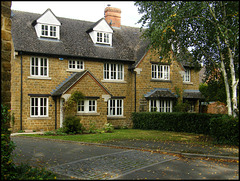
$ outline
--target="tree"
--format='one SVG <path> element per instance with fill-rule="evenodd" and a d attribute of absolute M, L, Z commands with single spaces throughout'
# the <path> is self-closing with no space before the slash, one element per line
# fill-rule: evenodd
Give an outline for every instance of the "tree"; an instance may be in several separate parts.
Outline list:
<path fill-rule="evenodd" d="M 206 71 L 209 76 L 213 71 L 220 70 L 223 76 L 226 94 L 226 100 L 228 108 L 228 114 L 231 115 L 236 116 L 238 111 L 237 90 L 238 89 L 239 75 L 234 72 L 239 71 L 239 1 L 136 1 L 135 4 L 138 8 L 138 13 L 144 14 L 138 23 L 142 23 L 143 36 L 150 41 L 150 46 L 162 57 L 169 60 L 169 52 L 172 52 L 176 57 L 177 61 L 186 60 L 185 56 L 188 48 L 192 56 L 191 63 L 204 63 L 207 67 Z"/>

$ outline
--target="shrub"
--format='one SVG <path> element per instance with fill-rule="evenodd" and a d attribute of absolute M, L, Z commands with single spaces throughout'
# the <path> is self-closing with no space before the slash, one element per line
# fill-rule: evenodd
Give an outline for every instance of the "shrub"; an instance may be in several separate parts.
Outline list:
<path fill-rule="evenodd" d="M 11 141 L 10 136 L 10 131 L 8 130 L 10 123 L 10 119 L 11 119 L 10 115 L 10 111 L 7 106 L 5 106 L 1 104 L 1 180 L 8 180 L 12 179 L 12 172 L 14 171 L 15 167 L 15 166 L 12 161 L 13 161 L 12 156 L 11 154 L 15 147 L 15 146 L 14 142 Z"/>
<path fill-rule="evenodd" d="M 82 125 L 80 122 L 80 118 L 79 118 L 75 116 L 69 115 L 71 116 L 66 116 L 66 117 L 63 123 L 63 132 L 69 134 L 73 134 L 82 133 L 83 126 Z"/>
<path fill-rule="evenodd" d="M 106 123 L 104 126 L 103 131 L 104 129 L 104 132 L 108 133 L 106 132 L 111 133 L 112 133 L 114 129 L 113 125 L 110 123 Z"/>
<path fill-rule="evenodd" d="M 239 145 L 239 127 L 238 129 L 239 123 L 238 118 L 234 118 L 226 115 L 216 114 L 205 114 L 199 113 L 201 114 L 191 113 L 170 113 L 148 112 L 143 112 L 139 113 L 133 113 L 132 115 L 133 125 L 133 129 L 146 129 L 166 131 L 185 132 L 192 133 L 209 135 L 214 138 L 216 142 L 222 144 L 226 144 Z"/>
<path fill-rule="evenodd" d="M 216 118 L 212 118 L 210 121 L 209 128 L 210 126 L 210 136 L 219 144 L 226 144 L 235 145 L 239 146 L 239 119 L 237 118 L 235 118 L 225 115 L 224 116 Z"/>

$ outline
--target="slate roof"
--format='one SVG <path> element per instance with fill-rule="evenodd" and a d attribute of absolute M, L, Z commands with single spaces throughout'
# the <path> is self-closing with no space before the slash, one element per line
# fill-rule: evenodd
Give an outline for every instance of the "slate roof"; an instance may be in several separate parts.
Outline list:
<path fill-rule="evenodd" d="M 188 99 L 204 99 L 204 97 L 200 91 L 198 90 L 184 90 L 183 94 L 183 98 Z"/>
<path fill-rule="evenodd" d="M 72 73 L 71 75 L 62 82 L 51 92 L 51 96 L 61 96 L 63 94 L 70 88 L 81 78 L 87 73 L 89 73 L 106 91 L 107 92 L 111 95 L 110 91 L 97 79 L 95 77 L 89 70 L 84 70 L 86 71 Z"/>
<path fill-rule="evenodd" d="M 152 90 L 150 91 L 152 92 L 149 92 L 143 96 L 147 99 L 151 99 L 164 98 L 178 98 L 176 97 L 178 96 L 173 93 L 167 88 L 156 88 Z"/>
<path fill-rule="evenodd" d="M 12 37 L 15 51 L 22 51 L 26 53 L 34 53 L 67 57 L 90 58 L 94 59 L 105 60 L 126 61 L 132 63 L 138 60 L 145 54 L 147 45 L 143 40 L 140 40 L 141 33 L 139 28 L 131 27 L 122 25 L 120 29 L 112 29 L 114 30 L 113 34 L 112 47 L 102 46 L 98 45 L 94 45 L 89 35 L 86 31 L 91 29 L 97 22 L 91 22 L 80 20 L 71 19 L 67 18 L 57 17 L 61 24 L 60 31 L 60 40 L 47 40 L 39 39 L 32 24 L 40 15 L 40 14 L 12 10 Z"/>

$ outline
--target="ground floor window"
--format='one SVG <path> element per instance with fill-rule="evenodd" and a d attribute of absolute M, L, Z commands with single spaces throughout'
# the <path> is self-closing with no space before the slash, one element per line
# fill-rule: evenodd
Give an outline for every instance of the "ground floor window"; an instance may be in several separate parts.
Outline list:
<path fill-rule="evenodd" d="M 149 103 L 149 111 L 152 112 L 172 112 L 172 100 L 150 100 Z"/>
<path fill-rule="evenodd" d="M 78 113 L 96 113 L 97 111 L 97 100 L 85 100 L 81 101 L 78 103 L 77 110 Z"/>
<path fill-rule="evenodd" d="M 48 98 L 44 97 L 31 97 L 30 102 L 30 116 L 33 117 L 47 117 L 48 115 Z"/>
<path fill-rule="evenodd" d="M 121 99 L 112 99 L 108 100 L 108 108 L 107 115 L 110 116 L 123 116 L 123 100 Z"/>

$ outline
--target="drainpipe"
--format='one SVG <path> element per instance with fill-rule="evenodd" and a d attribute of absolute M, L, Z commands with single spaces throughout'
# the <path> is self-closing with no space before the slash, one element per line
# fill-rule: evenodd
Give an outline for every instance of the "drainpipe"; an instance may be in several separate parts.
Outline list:
<path fill-rule="evenodd" d="M 23 95 L 22 84 L 23 84 L 22 81 L 23 74 L 22 65 L 22 53 L 20 50 L 21 60 L 21 83 L 20 87 L 21 85 L 20 92 L 20 130 L 22 130 L 22 102 L 23 96 L 22 93 Z"/>
<path fill-rule="evenodd" d="M 138 73 L 134 72 L 135 76 L 134 84 L 135 92 L 135 113 L 136 111 L 136 74 Z"/>
<path fill-rule="evenodd" d="M 55 131 L 57 128 L 57 97 L 53 96 L 55 97 L 52 97 L 55 103 Z"/>

